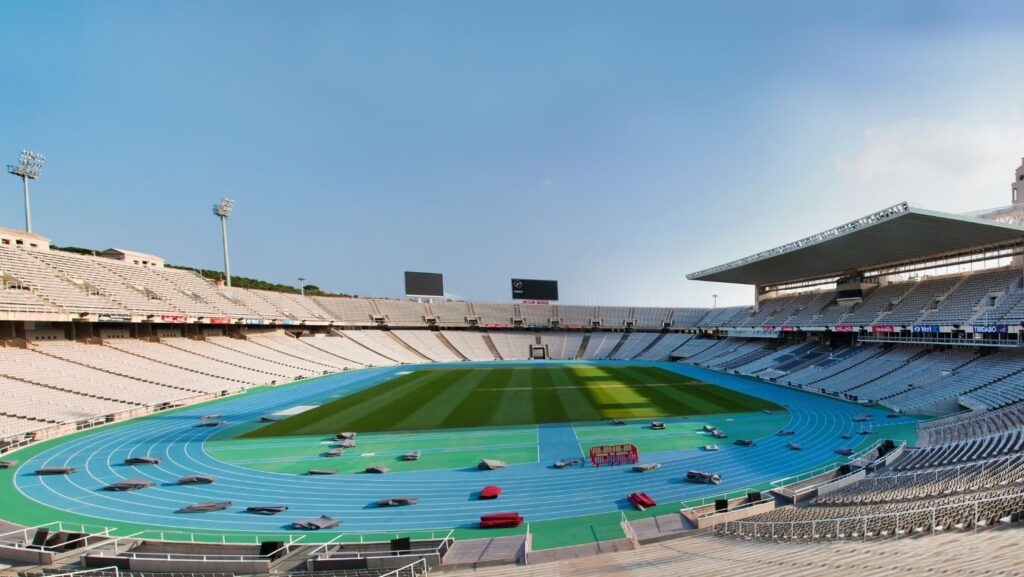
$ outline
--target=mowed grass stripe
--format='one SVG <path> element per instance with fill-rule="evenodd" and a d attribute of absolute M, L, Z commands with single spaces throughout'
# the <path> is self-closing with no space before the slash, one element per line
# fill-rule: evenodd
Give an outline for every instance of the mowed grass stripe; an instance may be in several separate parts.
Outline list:
<path fill-rule="evenodd" d="M 444 380 L 444 374 L 434 374 L 420 375 L 421 379 L 408 379 L 400 377 L 346 397 L 321 405 L 316 408 L 254 430 L 241 434 L 240 438 L 294 435 L 329 434 L 341 431 L 325 428 L 326 423 L 350 423 L 350 430 L 356 430 L 363 420 L 383 410 L 394 401 L 428 387 L 431 380 Z M 363 430 L 388 430 L 376 428 Z"/>
<path fill-rule="evenodd" d="M 554 386 L 559 405 L 567 418 L 554 422 L 563 422 L 569 418 L 571 411 L 571 421 L 583 421 L 600 420 L 603 412 L 591 402 L 587 392 L 592 389 L 585 387 L 574 387 L 574 372 L 557 372 L 551 374 L 551 381 Z"/>
<path fill-rule="evenodd" d="M 534 422 L 541 423 L 567 422 L 572 420 L 553 386 L 554 381 L 551 372 L 540 372 L 533 376 L 533 387 L 532 404 L 534 415 Z"/>
<path fill-rule="evenodd" d="M 242 434 L 247 438 L 302 434 L 329 434 L 344 430 L 363 432 L 400 431 L 594 421 L 616 418 L 632 419 L 752 411 L 763 409 L 782 410 L 777 405 L 654 367 L 599 365 L 541 366 L 532 367 L 506 367 L 496 366 L 465 368 L 421 369 L 273 424 Z"/>
<path fill-rule="evenodd" d="M 492 422 L 493 413 L 498 407 L 492 402 L 482 402 L 480 396 L 480 389 L 485 387 L 492 378 L 490 369 L 472 371 L 459 383 L 460 387 L 459 394 L 449 398 L 438 399 L 436 402 L 445 404 L 446 410 L 443 418 L 434 419 L 434 423 L 442 423 L 443 428 L 457 428 L 472 427 L 474 423 L 485 422 Z"/>
<path fill-rule="evenodd" d="M 412 430 L 432 428 L 438 422 L 445 423 L 458 418 L 460 410 L 468 410 L 470 407 L 463 407 L 466 400 L 472 396 L 476 388 L 485 381 L 488 371 L 480 371 L 462 370 L 453 375 L 451 379 L 445 379 L 439 383 L 434 383 L 431 388 L 419 391 L 413 399 L 401 399 L 396 401 L 394 410 L 399 411 L 404 409 L 408 411 L 403 419 L 396 419 L 395 427 L 404 430 Z M 396 413 L 397 416 L 404 413 Z"/>
<path fill-rule="evenodd" d="M 778 407 L 774 403 L 705 383 L 695 382 L 693 384 L 676 387 L 647 387 L 642 389 L 644 395 L 648 397 L 652 403 L 662 405 L 674 403 L 679 403 L 683 406 L 676 410 L 688 412 L 690 414 L 708 414 L 734 412 L 747 412 L 765 409 L 772 409 Z M 623 366 L 622 370 L 627 376 L 637 372 L 635 368 Z"/>
<path fill-rule="evenodd" d="M 535 422 L 534 390 L 531 386 L 531 377 L 529 372 L 513 372 L 496 393 L 494 400 L 495 410 L 495 424 L 510 425 Z"/>

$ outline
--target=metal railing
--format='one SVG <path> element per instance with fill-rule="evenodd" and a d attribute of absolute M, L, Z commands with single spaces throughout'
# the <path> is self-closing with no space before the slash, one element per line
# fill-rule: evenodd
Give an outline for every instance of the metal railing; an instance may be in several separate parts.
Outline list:
<path fill-rule="evenodd" d="M 396 539 L 404 536 L 409 537 L 413 540 L 441 541 L 436 547 L 412 550 L 415 553 L 403 552 L 395 552 L 407 555 L 422 552 L 433 553 L 440 556 L 441 547 L 450 546 L 454 541 L 452 537 L 455 529 L 451 529 L 446 532 L 434 531 L 422 531 L 427 537 L 417 538 L 412 535 L 419 531 L 403 532 L 394 532 L 362 533 L 358 534 L 358 541 L 344 541 L 348 534 L 340 533 L 327 542 L 320 545 L 310 553 L 310 557 L 320 559 L 381 557 L 381 550 L 330 552 L 328 550 L 331 546 L 347 543 L 372 544 L 377 543 L 386 543 L 385 539 Z M 366 536 L 381 536 L 383 540 L 366 540 Z"/>
<path fill-rule="evenodd" d="M 771 481 L 770 484 L 775 488 L 779 488 L 801 482 L 837 470 L 842 464 L 854 464 L 876 450 L 880 444 L 875 444 L 855 453 L 847 458 L 847 463 L 832 463 L 820 466 L 810 470 L 780 479 Z M 897 448 L 905 446 L 905 443 L 901 443 Z"/>
<path fill-rule="evenodd" d="M 120 569 L 115 566 L 108 566 L 110 567 L 93 568 L 63 573 L 51 574 L 47 574 L 46 577 L 69 577 L 81 575 L 85 575 L 97 573 L 103 575 L 113 575 L 113 577 L 120 577 Z"/>
<path fill-rule="evenodd" d="M 252 561 L 271 560 L 280 552 L 289 553 L 292 547 L 300 546 L 305 534 L 297 537 L 289 536 L 278 549 L 264 554 L 224 554 L 134 551 L 122 548 L 125 541 L 130 542 L 133 546 L 139 541 L 166 543 L 186 543 L 199 545 L 242 546 L 259 546 L 262 542 L 259 535 L 252 535 L 252 543 L 232 543 L 227 541 L 226 535 L 206 534 L 199 534 L 187 532 L 146 530 L 113 539 L 105 545 L 113 545 L 113 551 L 99 551 L 94 556 L 142 559 L 171 560 L 223 561 Z M 220 537 L 220 541 L 211 541 L 195 540 L 196 535 Z M 165 538 L 169 535 L 188 536 L 188 539 L 171 539 Z M 280 541 L 277 536 L 266 540 Z M 148 535 L 156 535 L 155 538 Z"/>
<path fill-rule="evenodd" d="M 5 533 L 0 535 L 0 548 L 26 549 L 30 548 L 41 551 L 50 552 L 58 552 L 66 550 L 69 545 L 82 544 L 88 545 L 88 539 L 102 537 L 111 537 L 111 532 L 117 528 L 57 521 L 31 527 L 27 527 Z M 53 532 L 60 532 L 81 534 L 81 537 L 64 541 L 54 547 L 48 547 L 44 545 L 33 545 L 29 536 L 30 532 L 34 536 L 41 528 Z M 75 549 L 82 550 L 81 546 Z"/>
<path fill-rule="evenodd" d="M 421 558 L 409 564 L 379 576 L 380 577 L 419 577 L 428 573 L 429 569 L 425 560 Z"/>
<path fill-rule="evenodd" d="M 440 565 L 443 558 L 454 542 L 452 529 L 438 539 L 435 533 L 431 532 L 434 537 L 428 540 L 436 540 L 441 541 L 433 548 L 428 547 L 404 550 L 379 549 L 359 550 L 348 550 L 328 551 L 331 546 L 343 543 L 344 534 L 340 534 L 326 543 L 318 547 L 309 555 L 309 559 L 324 560 L 349 559 L 362 559 L 366 560 L 402 557 L 416 557 L 417 559 L 406 568 L 422 562 L 424 567 Z M 364 537 L 361 533 L 359 544 L 374 544 L 386 545 L 385 541 L 364 541 Z M 388 532 L 384 535 L 394 534 L 397 539 L 400 534 Z M 430 559 L 430 564 L 426 561 Z"/>

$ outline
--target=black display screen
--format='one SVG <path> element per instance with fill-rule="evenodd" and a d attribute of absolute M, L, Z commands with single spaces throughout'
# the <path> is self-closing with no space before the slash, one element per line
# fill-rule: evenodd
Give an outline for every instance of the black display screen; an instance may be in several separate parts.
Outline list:
<path fill-rule="evenodd" d="M 405 294 L 412 296 L 433 296 L 444 297 L 443 279 L 443 275 L 438 273 L 411 272 L 405 271 Z"/>
<path fill-rule="evenodd" d="M 553 280 L 512 279 L 512 298 L 522 300 L 533 300 L 558 301 L 558 282 Z"/>

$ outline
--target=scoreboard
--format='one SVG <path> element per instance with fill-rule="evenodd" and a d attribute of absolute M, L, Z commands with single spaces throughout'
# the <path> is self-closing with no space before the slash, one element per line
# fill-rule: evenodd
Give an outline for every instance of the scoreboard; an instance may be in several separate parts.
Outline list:
<path fill-rule="evenodd" d="M 558 301 L 558 282 L 554 280 L 512 279 L 511 283 L 512 287 L 512 298 L 520 300 Z"/>

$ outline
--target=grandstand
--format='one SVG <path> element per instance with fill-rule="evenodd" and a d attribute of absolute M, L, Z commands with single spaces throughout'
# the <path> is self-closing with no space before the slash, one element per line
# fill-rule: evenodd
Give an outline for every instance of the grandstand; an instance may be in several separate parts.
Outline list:
<path fill-rule="evenodd" d="M 94 257 L 57 250 L 43 237 L 5 230 L 2 235 L 23 241 L 0 245 L 0 451 L 16 456 L 27 450 L 50 450 L 44 441 L 87 429 L 118 431 L 105 425 L 210 401 L 246 403 L 253 390 L 300 381 L 309 387 L 272 389 L 315 403 L 359 391 L 429 363 L 525 363 L 540 354 L 555 362 L 606 364 L 654 363 L 779 400 L 797 415 L 820 417 L 861 445 L 851 458 L 825 462 L 835 447 L 807 447 L 803 458 L 743 462 L 742 471 L 775 466 L 794 475 L 816 464 L 815 475 L 799 475 L 754 491 L 751 485 L 729 487 L 727 514 L 711 508 L 714 487 L 702 488 L 698 505 L 675 499 L 645 515 L 615 518 L 614 538 L 583 538 L 560 553 L 538 549 L 521 533 L 486 538 L 432 534 L 419 540 L 421 553 L 401 561 L 421 562 L 426 570 L 443 564 L 501 574 L 521 574 L 512 568 L 481 569 L 495 563 L 551 561 L 613 550 L 609 558 L 663 554 L 662 545 L 644 545 L 708 526 L 711 534 L 688 538 L 679 550 L 700 559 L 699 549 L 721 551 L 723 569 L 746 567 L 740 558 L 775 555 L 773 548 L 800 543 L 824 546 L 928 534 L 938 542 L 951 534 L 1014 525 L 1024 513 L 1024 352 L 1022 341 L 1024 228 L 1002 222 L 1013 207 L 979 217 L 934 213 L 901 204 L 800 241 L 691 275 L 691 279 L 754 285 L 757 298 L 753 306 L 694 308 L 492 303 L 314 296 L 224 286 L 194 272 L 165 266 L 162 258 L 114 248 Z M 283 566 L 256 550 L 210 545 L 210 550 L 174 545 L 163 537 L 132 541 L 126 552 L 97 549 L 95 563 L 124 563 L 133 570 L 220 572 L 219 564 L 187 565 L 197 556 L 239 556 L 229 573 L 281 571 Z M 346 548 L 327 542 L 281 546 L 307 570 L 345 571 Z M 583 444 L 556 427 L 538 430 L 541 442 L 524 469 L 545 484 L 554 472 L 538 461 Z M 60 552 L 49 544 L 26 554 L 37 528 L 0 541 L 0 552 L 53 560 Z M 667 461 L 662 471 L 643 478 L 675 488 L 692 454 L 655 451 Z M 871 435 L 890 424 L 897 429 L 917 422 L 903 415 L 932 416 L 896 448 Z M 351 374 L 342 391 L 317 391 L 314 376 Z M 869 409 L 875 424 L 853 426 L 849 416 Z M 843 552 L 866 564 L 866 550 L 852 543 Z M 621 480 L 609 479 L 596 491 L 620 491 Z M 384 555 L 368 545 L 358 564 Z M 787 440 L 771 434 L 759 443 L 784 447 Z M 396 515 L 395 531 L 416 529 Z M 602 563 L 590 567 L 592 574 L 606 574 Z M 185 453 L 197 463 L 211 456 Z M 606 497 L 582 499 L 593 507 Z M 753 497 L 771 489 L 774 498 Z"/>

